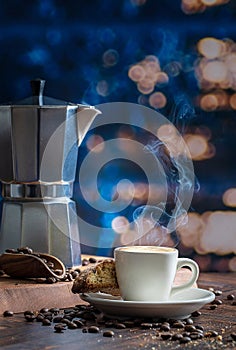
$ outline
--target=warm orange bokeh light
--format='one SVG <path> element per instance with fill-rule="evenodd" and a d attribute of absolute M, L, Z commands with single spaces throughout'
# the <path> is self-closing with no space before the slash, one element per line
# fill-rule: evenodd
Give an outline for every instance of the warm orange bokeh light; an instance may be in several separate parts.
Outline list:
<path fill-rule="evenodd" d="M 157 109 L 164 108 L 167 102 L 166 96 L 161 92 L 154 92 L 149 98 L 149 103 L 152 107 Z"/>
<path fill-rule="evenodd" d="M 207 37 L 202 39 L 198 42 L 198 43 L 197 47 L 199 52 L 205 57 L 209 59 L 213 59 L 218 57 L 222 54 L 223 50 L 223 45 L 224 45 L 222 41 L 211 37 Z"/>
<path fill-rule="evenodd" d="M 97 153 L 101 152 L 104 148 L 104 139 L 99 135 L 92 135 L 87 139 L 86 144 L 87 148 L 92 152 Z"/>
<path fill-rule="evenodd" d="M 136 82 L 140 81 L 140 80 L 144 79 L 145 75 L 145 71 L 143 67 L 140 65 L 136 65 L 132 66 L 129 70 L 128 75 L 130 79 Z"/>
<path fill-rule="evenodd" d="M 219 105 L 218 101 L 216 96 L 212 93 L 213 94 L 207 94 L 201 97 L 200 100 L 200 106 L 203 110 L 208 111 L 213 111 L 217 109 Z"/>
<path fill-rule="evenodd" d="M 232 94 L 229 100 L 229 103 L 232 109 L 236 110 L 236 93 L 233 94 L 233 96 Z"/>
<path fill-rule="evenodd" d="M 202 74 L 203 72 L 203 78 L 209 81 L 214 83 L 221 82 L 227 79 L 227 67 L 224 62 L 216 60 L 214 61 L 209 61 L 203 69 Z"/>
<path fill-rule="evenodd" d="M 223 197 L 222 200 L 223 198 L 223 203 L 227 206 L 232 207 L 236 207 L 236 188 L 232 188 L 228 189 L 225 193 L 224 191 Z"/>
<path fill-rule="evenodd" d="M 193 160 L 200 160 L 203 158 L 204 160 L 204 154 L 206 153 L 208 146 L 208 144 L 206 140 L 203 136 L 199 135 L 193 135 L 187 134 L 189 135 L 185 135 L 184 139 L 189 149 L 189 151 Z"/>

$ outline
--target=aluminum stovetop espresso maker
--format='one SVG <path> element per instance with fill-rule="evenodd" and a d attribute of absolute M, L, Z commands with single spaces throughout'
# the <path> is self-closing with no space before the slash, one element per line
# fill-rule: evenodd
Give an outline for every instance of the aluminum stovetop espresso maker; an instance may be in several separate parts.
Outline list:
<path fill-rule="evenodd" d="M 0 254 L 6 249 L 29 246 L 36 251 L 52 254 L 60 259 L 68 267 L 79 265 L 81 261 L 79 233 L 75 202 L 71 198 L 73 194 L 73 184 L 75 177 L 77 162 L 78 148 L 95 117 L 101 112 L 90 106 L 67 103 L 43 96 L 45 81 L 40 79 L 31 81 L 33 96 L 16 104 L 0 106 L 0 180 L 2 184 L 2 194 L 3 200 L 0 236 Z"/>

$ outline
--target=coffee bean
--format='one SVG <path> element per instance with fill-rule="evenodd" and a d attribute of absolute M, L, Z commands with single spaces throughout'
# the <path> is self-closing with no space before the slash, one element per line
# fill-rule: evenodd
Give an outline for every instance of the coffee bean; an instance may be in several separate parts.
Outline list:
<path fill-rule="evenodd" d="M 233 301 L 231 305 L 236 306 L 236 301 Z"/>
<path fill-rule="evenodd" d="M 160 335 L 162 336 L 160 337 L 164 340 L 167 340 L 171 338 L 172 336 L 172 334 L 170 333 L 164 333 Z"/>
<path fill-rule="evenodd" d="M 59 323 L 55 325 L 54 328 L 55 332 L 58 333 L 62 333 L 65 329 L 66 331 L 66 325 L 61 323 Z"/>
<path fill-rule="evenodd" d="M 97 259 L 93 257 L 90 257 L 89 260 L 90 263 L 96 263 L 97 261 Z"/>
<path fill-rule="evenodd" d="M 185 337 L 189 337 L 190 336 L 190 332 L 184 332 L 181 334 Z"/>
<path fill-rule="evenodd" d="M 38 322 L 42 322 L 42 321 L 44 318 L 44 316 L 40 314 L 38 316 L 37 314 L 36 321 Z"/>
<path fill-rule="evenodd" d="M 180 344 L 185 344 L 191 341 L 191 338 L 189 337 L 184 337 L 179 340 Z"/>
<path fill-rule="evenodd" d="M 77 326 L 77 328 L 81 328 L 85 326 L 85 322 L 81 321 L 83 320 L 77 319 L 73 319 L 73 324 L 74 322 Z"/>
<path fill-rule="evenodd" d="M 49 319 L 45 318 L 42 320 L 42 325 L 45 326 L 50 326 L 51 325 L 51 321 Z"/>
<path fill-rule="evenodd" d="M 175 328 L 180 329 L 185 327 L 185 324 L 184 326 L 183 322 L 178 321 L 178 322 L 173 323 L 172 327 Z"/>
<path fill-rule="evenodd" d="M 103 334 L 104 337 L 113 337 L 115 335 L 113 331 L 109 330 L 110 331 L 104 331 Z"/>
<path fill-rule="evenodd" d="M 62 275 L 63 271 L 60 269 L 56 269 L 52 271 L 54 272 L 54 273 L 59 276 Z"/>
<path fill-rule="evenodd" d="M 217 307 L 217 305 L 215 304 L 211 305 L 210 305 L 209 309 L 211 310 L 215 310 Z"/>
<path fill-rule="evenodd" d="M 67 325 L 71 322 L 70 320 L 63 318 L 61 319 L 61 323 L 63 323 Z"/>
<path fill-rule="evenodd" d="M 236 341 L 236 333 L 234 332 L 235 333 L 231 333 L 230 335 L 233 340 Z"/>
<path fill-rule="evenodd" d="M 6 317 L 12 317 L 14 315 L 13 311 L 7 310 L 3 312 L 3 316 Z"/>
<path fill-rule="evenodd" d="M 234 300 L 235 298 L 234 294 L 229 294 L 228 296 L 227 294 L 227 299 L 230 300 Z"/>
<path fill-rule="evenodd" d="M 86 266 L 89 265 L 89 261 L 87 259 L 83 259 L 82 262 L 82 266 Z"/>
<path fill-rule="evenodd" d="M 74 268 L 74 271 L 80 273 L 81 271 L 81 269 L 80 268 L 76 268 L 75 270 Z"/>
<path fill-rule="evenodd" d="M 217 305 L 221 305 L 223 303 L 222 300 L 218 299 L 214 301 L 214 304 Z"/>
<path fill-rule="evenodd" d="M 40 308 L 40 313 L 45 313 L 49 311 L 49 309 L 47 308 L 42 308 L 41 310 Z"/>
<path fill-rule="evenodd" d="M 184 329 L 185 327 L 185 331 L 192 332 L 196 331 L 196 327 L 193 325 L 185 325 Z"/>
<path fill-rule="evenodd" d="M 74 280 L 79 274 L 79 272 L 77 271 L 73 271 L 71 274 Z"/>
<path fill-rule="evenodd" d="M 208 337 L 206 338 L 210 337 L 214 337 L 218 336 L 218 332 L 213 330 L 209 330 L 211 331 L 206 331 L 208 332 L 204 333 L 204 337 Z"/>
<path fill-rule="evenodd" d="M 82 329 L 82 333 L 88 333 L 88 329 L 89 328 L 85 327 Z"/>
<path fill-rule="evenodd" d="M 89 327 L 88 328 L 88 333 L 99 333 L 100 331 L 100 329 L 96 326 L 91 326 Z"/>
<path fill-rule="evenodd" d="M 179 340 L 183 338 L 183 335 L 179 333 L 174 334 L 171 338 L 171 340 L 175 340 L 173 341 L 178 340 Z"/>
<path fill-rule="evenodd" d="M 8 253 L 16 253 L 19 251 L 15 249 L 6 249 L 5 252 Z"/>
<path fill-rule="evenodd" d="M 49 312 L 52 312 L 54 314 L 58 314 L 60 311 L 60 309 L 58 308 L 53 307 L 55 308 L 51 308 L 50 307 Z"/>
<path fill-rule="evenodd" d="M 222 295 L 222 291 L 220 290 L 215 290 L 214 293 L 217 297 L 218 296 Z"/>
<path fill-rule="evenodd" d="M 71 273 L 67 273 L 66 275 L 66 279 L 69 281 L 73 281 L 73 277 L 72 277 Z"/>
<path fill-rule="evenodd" d="M 72 322 L 67 323 L 68 330 L 69 329 L 77 329 L 78 328 L 76 323 L 71 321 Z"/>
<path fill-rule="evenodd" d="M 24 316 L 29 315 L 34 315 L 34 312 L 30 310 L 26 310 L 25 312 L 24 310 Z"/>
<path fill-rule="evenodd" d="M 54 317 L 53 320 L 54 323 L 60 323 L 63 318 L 63 315 L 58 315 Z"/>
<path fill-rule="evenodd" d="M 126 325 L 122 323 L 116 323 L 115 326 L 116 329 L 126 329 Z"/>
<path fill-rule="evenodd" d="M 204 331 L 204 327 L 200 325 L 195 325 L 196 329 L 202 331 Z"/>
<path fill-rule="evenodd" d="M 34 315 L 27 314 L 24 316 L 26 321 L 28 322 L 32 322 L 36 319 L 36 315 L 32 314 Z"/>
<path fill-rule="evenodd" d="M 190 318 L 188 318 L 185 320 L 186 324 L 191 325 L 194 323 L 192 319 Z"/>
<path fill-rule="evenodd" d="M 198 317 L 202 314 L 201 313 L 200 311 L 196 311 L 191 314 L 193 317 Z"/>
<path fill-rule="evenodd" d="M 33 252 L 33 250 L 31 248 L 27 247 L 20 247 L 22 248 L 18 248 L 17 251 L 20 253 L 28 254 L 32 254 Z"/>
<path fill-rule="evenodd" d="M 170 326 L 163 324 L 160 328 L 161 331 L 168 331 L 166 332 L 170 331 Z"/>

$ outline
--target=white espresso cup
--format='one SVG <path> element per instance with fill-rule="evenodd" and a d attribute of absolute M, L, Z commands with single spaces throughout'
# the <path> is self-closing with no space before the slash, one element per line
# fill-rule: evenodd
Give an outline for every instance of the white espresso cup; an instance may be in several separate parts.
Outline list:
<path fill-rule="evenodd" d="M 128 301 L 153 301 L 157 302 L 162 301 L 168 301 L 171 296 L 175 293 L 191 288 L 198 278 L 199 272 L 199 268 L 196 262 L 187 258 L 178 258 L 178 250 L 174 248 L 151 246 L 127 246 L 114 249 L 114 254 L 117 278 L 122 298 Z M 190 267 L 192 274 L 188 281 L 178 286 L 173 286 L 173 284 L 176 273 L 181 267 Z"/>

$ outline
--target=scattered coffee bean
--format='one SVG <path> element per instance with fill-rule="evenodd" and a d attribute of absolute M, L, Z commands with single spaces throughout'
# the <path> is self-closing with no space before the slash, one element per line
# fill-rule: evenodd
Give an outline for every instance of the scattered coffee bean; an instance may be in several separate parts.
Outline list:
<path fill-rule="evenodd" d="M 196 331 L 196 327 L 193 325 L 185 325 L 184 329 L 185 327 L 185 331 L 192 332 Z"/>
<path fill-rule="evenodd" d="M 189 337 L 183 337 L 179 340 L 180 344 L 185 344 L 191 341 L 191 338 Z"/>
<path fill-rule="evenodd" d="M 163 333 L 162 332 L 161 337 L 163 340 L 167 340 L 171 338 L 172 337 L 172 333 Z"/>
<path fill-rule="evenodd" d="M 190 318 L 189 318 L 185 320 L 186 324 L 191 325 L 194 323 L 192 319 Z"/>
<path fill-rule="evenodd" d="M 215 310 L 217 307 L 217 305 L 215 304 L 211 304 L 213 305 L 210 305 L 209 309 L 211 310 Z"/>
<path fill-rule="evenodd" d="M 183 335 L 179 333 L 174 334 L 171 338 L 171 340 L 175 340 L 173 341 L 179 340 L 184 337 L 183 336 Z"/>
<path fill-rule="evenodd" d="M 5 252 L 8 253 L 16 253 L 19 251 L 15 249 L 6 249 Z"/>
<path fill-rule="evenodd" d="M 78 328 L 76 323 L 71 321 L 72 322 L 67 323 L 68 330 L 69 329 L 77 329 Z"/>
<path fill-rule="evenodd" d="M 85 327 L 82 329 L 82 333 L 88 333 L 88 329 L 89 328 Z"/>
<path fill-rule="evenodd" d="M 42 322 L 42 321 L 44 318 L 44 316 L 40 314 L 38 316 L 37 314 L 36 321 L 38 322 Z"/>
<path fill-rule="evenodd" d="M 222 300 L 218 299 L 214 301 L 214 304 L 217 305 L 221 305 L 223 303 Z"/>
<path fill-rule="evenodd" d="M 135 325 L 134 321 L 127 321 L 129 320 L 122 322 L 124 323 L 126 327 L 130 328 L 135 326 Z"/>
<path fill-rule="evenodd" d="M 42 308 L 41 310 L 40 308 L 40 313 L 45 313 L 49 311 L 49 309 L 47 308 Z"/>
<path fill-rule="evenodd" d="M 100 329 L 96 326 L 91 326 L 89 327 L 88 328 L 88 333 L 99 333 L 100 331 Z"/>
<path fill-rule="evenodd" d="M 3 312 L 3 316 L 6 317 L 12 317 L 14 315 L 13 311 L 7 310 Z"/>
<path fill-rule="evenodd" d="M 54 272 L 54 273 L 59 276 L 62 275 L 63 271 L 60 269 L 56 269 L 52 271 Z"/>
<path fill-rule="evenodd" d="M 45 326 L 50 326 L 51 325 L 51 321 L 49 319 L 45 318 L 42 320 L 42 325 Z"/>
<path fill-rule="evenodd" d="M 235 295 L 233 294 L 229 294 L 228 296 L 227 294 L 227 299 L 230 300 L 234 300 L 235 299 Z"/>
<path fill-rule="evenodd" d="M 103 334 L 104 337 L 113 337 L 115 335 L 113 331 L 109 330 L 110 331 L 104 331 Z"/>
<path fill-rule="evenodd" d="M 178 321 L 178 322 L 173 323 L 172 327 L 175 328 L 180 329 L 185 327 L 185 324 L 184 326 L 183 322 Z"/>
<path fill-rule="evenodd" d="M 116 323 L 115 326 L 116 329 L 126 329 L 126 325 L 122 323 Z"/>
<path fill-rule="evenodd" d="M 89 265 L 89 260 L 85 259 L 83 259 L 82 262 L 82 266 L 86 266 Z"/>
<path fill-rule="evenodd" d="M 61 311 L 59 310 L 61 309 L 57 308 L 53 307 L 55 308 L 50 308 L 49 311 L 50 312 L 54 314 L 57 314 Z"/>
<path fill-rule="evenodd" d="M 85 322 L 84 322 L 80 319 L 73 319 L 73 324 L 74 322 L 77 326 L 77 328 L 81 328 L 85 326 Z"/>
<path fill-rule="evenodd" d="M 190 336 L 190 332 L 186 332 L 186 331 L 182 333 L 183 337 L 189 337 Z"/>
<path fill-rule="evenodd" d="M 75 271 L 71 272 L 71 275 L 74 280 L 79 274 L 79 272 L 78 271 Z"/>
<path fill-rule="evenodd" d="M 26 310 L 25 312 L 24 310 L 24 316 L 29 315 L 34 315 L 34 312 L 30 310 Z"/>
<path fill-rule="evenodd" d="M 234 332 L 235 333 L 231 333 L 230 335 L 233 340 L 236 341 L 236 333 Z"/>
<path fill-rule="evenodd" d="M 59 323 L 55 325 L 54 328 L 55 332 L 58 333 L 62 333 L 65 329 L 66 331 L 66 325 L 61 323 Z"/>
<path fill-rule="evenodd" d="M 31 248 L 27 247 L 20 247 L 22 248 L 18 248 L 17 250 L 19 253 L 28 254 L 32 254 L 33 252 L 33 250 Z"/>
<path fill-rule="evenodd" d="M 168 331 L 166 332 L 170 331 L 170 326 L 163 324 L 160 328 L 161 331 Z"/>
<path fill-rule="evenodd" d="M 201 311 L 198 310 L 198 311 L 193 312 L 192 315 L 194 317 L 199 317 L 201 315 Z"/>
<path fill-rule="evenodd" d="M 218 336 L 218 332 L 213 330 L 209 330 L 211 331 L 206 331 L 208 332 L 204 333 L 204 337 L 214 337 Z"/>
<path fill-rule="evenodd" d="M 24 316 L 26 321 L 28 322 L 32 322 L 36 319 L 36 315 L 32 314 L 34 315 L 27 314 Z"/>
<path fill-rule="evenodd" d="M 197 330 L 204 331 L 204 327 L 200 325 L 197 325 L 195 326 Z"/>
<path fill-rule="evenodd" d="M 96 263 L 97 261 L 97 259 L 93 257 L 90 257 L 89 260 L 90 263 Z"/>
<path fill-rule="evenodd" d="M 54 323 L 60 323 L 63 318 L 63 315 L 58 315 L 54 317 L 53 320 Z"/>
<path fill-rule="evenodd" d="M 222 295 L 222 291 L 220 290 L 215 290 L 214 293 L 217 297 L 218 296 Z"/>

